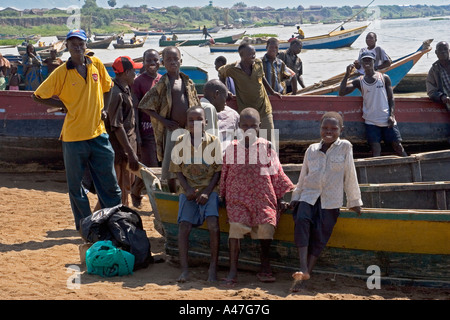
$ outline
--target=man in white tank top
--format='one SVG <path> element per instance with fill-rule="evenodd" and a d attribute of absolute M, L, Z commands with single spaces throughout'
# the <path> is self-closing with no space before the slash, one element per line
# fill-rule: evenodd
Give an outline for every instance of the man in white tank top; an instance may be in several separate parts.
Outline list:
<path fill-rule="evenodd" d="M 344 78 L 341 83 L 340 88 L 339 95 L 343 96 L 352 92 L 356 89 L 360 90 L 363 97 L 363 117 L 365 121 L 367 139 L 372 151 L 373 157 L 381 155 L 381 141 L 387 143 L 391 143 L 396 154 L 400 156 L 407 156 L 401 143 L 402 139 L 394 115 L 394 103 L 393 90 L 391 84 L 391 80 L 388 75 L 376 72 L 374 68 L 375 55 L 368 51 L 362 54 L 360 60 L 360 65 L 364 68 L 365 74 L 348 83 L 348 78 L 354 66 L 353 64 L 348 66 Z"/>

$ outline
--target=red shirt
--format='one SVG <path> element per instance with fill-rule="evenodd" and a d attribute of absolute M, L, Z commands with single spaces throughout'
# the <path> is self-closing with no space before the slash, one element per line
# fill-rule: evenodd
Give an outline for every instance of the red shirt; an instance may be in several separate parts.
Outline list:
<path fill-rule="evenodd" d="M 160 80 L 161 76 L 159 73 L 156 78 L 151 77 L 151 76 L 144 72 L 136 78 L 132 87 L 132 94 L 136 97 L 137 101 L 135 108 L 137 108 L 138 103 L 149 90 Z M 151 123 L 151 119 L 149 115 L 144 112 L 140 109 L 138 109 L 139 123 L 139 131 L 142 137 L 153 135 L 153 129 Z"/>

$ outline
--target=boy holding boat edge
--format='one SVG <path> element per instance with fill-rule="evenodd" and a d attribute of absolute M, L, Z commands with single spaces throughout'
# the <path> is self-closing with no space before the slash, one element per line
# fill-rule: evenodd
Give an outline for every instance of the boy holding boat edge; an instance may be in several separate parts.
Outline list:
<path fill-rule="evenodd" d="M 217 281 L 217 275 L 220 230 L 218 220 L 219 200 L 218 194 L 219 190 L 218 184 L 222 165 L 222 153 L 219 138 L 204 131 L 206 124 L 205 109 L 201 106 L 195 106 L 187 109 L 187 132 L 181 135 L 177 139 L 171 156 L 170 171 L 176 174 L 182 190 L 179 196 L 178 227 L 178 241 L 179 255 L 182 272 L 177 281 L 184 282 L 189 279 L 188 257 L 189 241 L 189 236 L 193 227 L 200 227 L 206 220 L 210 235 L 211 260 L 208 275 L 208 281 Z"/>
<path fill-rule="evenodd" d="M 401 143 L 402 139 L 394 114 L 394 96 L 390 77 L 386 74 L 376 72 L 374 67 L 375 59 L 375 55 L 367 51 L 361 55 L 360 63 L 364 69 L 365 73 L 354 80 L 349 84 L 347 82 L 354 65 L 352 64 L 347 67 L 345 75 L 340 85 L 339 95 L 344 96 L 352 92 L 356 89 L 359 89 L 363 98 L 363 117 L 365 121 L 366 134 L 369 146 L 370 145 L 373 157 L 377 157 L 381 155 L 381 141 L 391 144 L 396 154 L 403 157 L 407 155 Z"/>
<path fill-rule="evenodd" d="M 306 151 L 298 182 L 292 194 L 291 204 L 295 224 L 294 231 L 294 240 L 299 252 L 300 269 L 292 275 L 295 281 L 290 291 L 297 292 L 302 288 L 305 280 L 309 280 L 314 266 L 322 251 L 325 247 L 331 235 L 340 213 L 340 208 L 343 204 L 343 196 L 345 191 L 348 208 L 360 215 L 362 203 L 353 156 L 352 146 L 350 142 L 339 138 L 343 129 L 343 120 L 340 114 L 336 112 L 328 112 L 323 115 L 320 125 L 321 142 L 310 145 Z"/>

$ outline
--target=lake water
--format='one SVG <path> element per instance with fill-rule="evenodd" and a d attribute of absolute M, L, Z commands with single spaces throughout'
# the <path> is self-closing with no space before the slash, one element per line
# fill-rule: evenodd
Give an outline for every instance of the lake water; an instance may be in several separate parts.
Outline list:
<path fill-rule="evenodd" d="M 440 41 L 450 42 L 449 34 L 450 20 L 431 20 L 427 17 L 419 19 L 381 20 L 371 21 L 369 26 L 363 34 L 353 43 L 353 47 L 329 50 L 303 50 L 300 55 L 304 66 L 304 81 L 307 86 L 326 79 L 345 71 L 347 65 L 351 63 L 357 58 L 360 48 L 366 46 L 365 39 L 368 32 L 372 31 L 376 33 L 378 37 L 377 44 L 386 50 L 393 60 L 417 50 L 425 39 L 435 39 L 432 43 L 433 50 L 422 57 L 409 73 L 421 73 L 428 72 L 433 62 L 437 60 L 434 50 L 436 43 Z M 239 53 L 210 53 L 209 47 L 180 47 L 183 57 L 183 65 L 194 65 L 208 71 L 209 79 L 217 78 L 217 73 L 214 67 L 214 60 L 221 55 L 225 56 L 230 63 L 239 60 Z M 150 48 L 162 50 L 158 44 L 159 36 L 149 36 L 143 48 L 129 49 L 114 49 L 111 44 L 109 49 L 99 50 L 94 50 L 96 55 L 104 62 L 111 62 L 120 55 L 127 55 L 133 58 L 141 56 L 144 51 Z M 297 27 L 270 26 L 268 27 L 222 30 L 212 36 L 217 37 L 235 34 L 245 31 L 249 35 L 261 33 L 277 34 L 280 40 L 288 40 Z M 301 26 L 307 37 L 325 34 L 336 28 L 339 24 L 306 24 Z M 351 22 L 344 25 L 346 29 L 362 26 L 367 22 Z M 179 35 L 179 39 L 199 39 L 201 35 Z M 2 49 L 2 53 L 6 54 L 10 53 L 17 54 L 17 49 Z M 56 37 L 46 37 L 41 39 L 47 42 L 56 41 Z M 61 59 L 65 60 L 70 56 L 66 51 Z M 257 57 L 262 57 L 265 52 L 257 52 Z M 132 34 L 127 34 L 125 38 L 131 38 Z"/>

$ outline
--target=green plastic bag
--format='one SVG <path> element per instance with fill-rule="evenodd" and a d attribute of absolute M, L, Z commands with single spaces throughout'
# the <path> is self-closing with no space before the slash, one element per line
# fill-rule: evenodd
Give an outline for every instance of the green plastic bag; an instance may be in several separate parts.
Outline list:
<path fill-rule="evenodd" d="M 107 240 L 108 241 L 99 241 L 93 244 L 86 252 L 86 258 L 87 272 L 90 274 L 95 274 L 104 277 L 121 276 L 131 274 L 133 273 L 135 259 L 134 255 L 126 251 L 116 248 L 111 241 Z"/>

